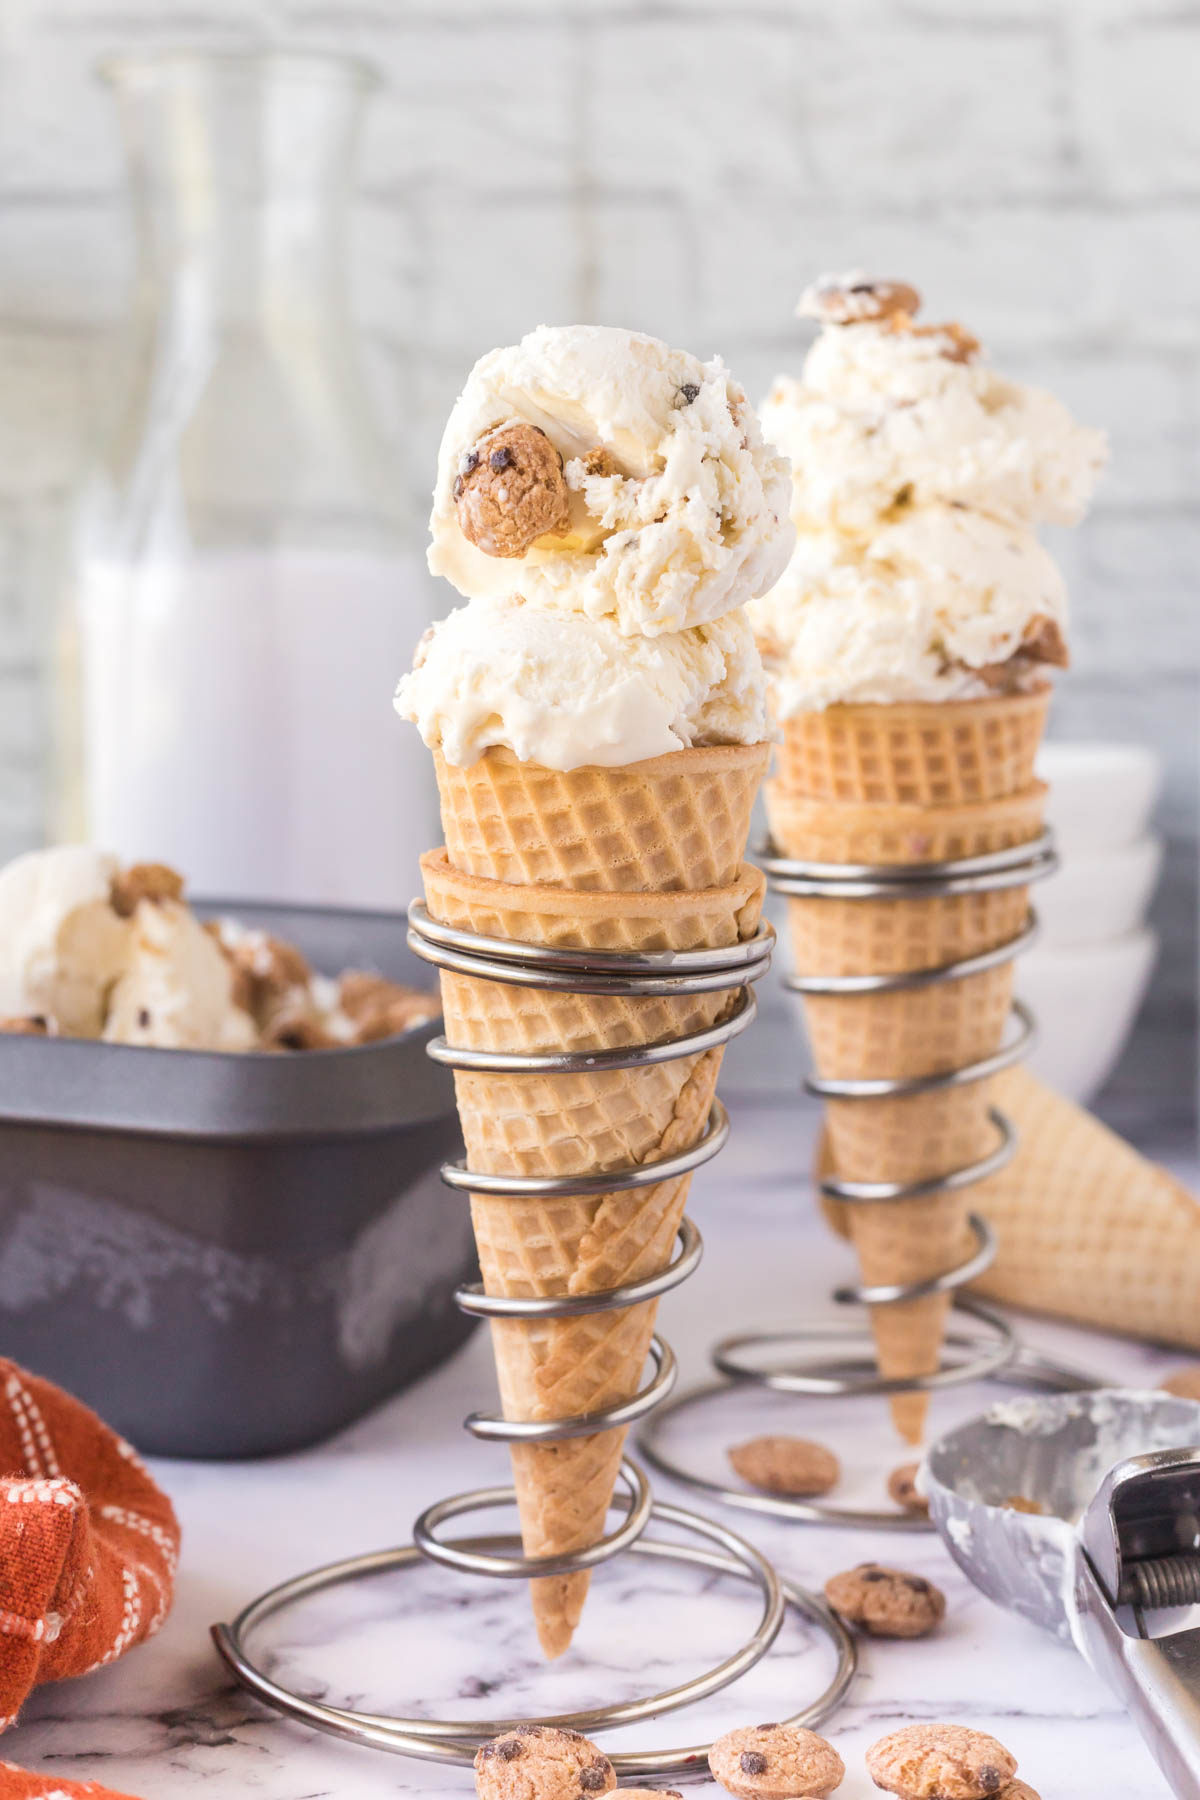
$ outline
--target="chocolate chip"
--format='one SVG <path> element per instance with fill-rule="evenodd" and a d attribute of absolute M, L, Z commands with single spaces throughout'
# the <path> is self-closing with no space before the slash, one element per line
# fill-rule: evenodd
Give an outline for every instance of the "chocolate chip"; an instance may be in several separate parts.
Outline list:
<path fill-rule="evenodd" d="M 770 1722 L 758 1725 L 755 1729 L 759 1731 L 772 1731 L 778 1729 L 778 1722 Z"/>
<path fill-rule="evenodd" d="M 983 1765 L 978 1772 L 979 1783 L 985 1793 L 993 1793 L 998 1791 L 1004 1783 L 1004 1778 L 999 1770 L 991 1765 Z"/>
<path fill-rule="evenodd" d="M 586 1793 L 601 1793 L 606 1790 L 611 1770 L 611 1766 L 606 1758 L 602 1758 L 595 1761 L 581 1772 L 579 1779 L 581 1789 Z"/>
<path fill-rule="evenodd" d="M 511 450 L 505 446 L 501 446 L 492 452 L 489 457 L 489 467 L 496 472 L 500 472 L 514 462 Z"/>
<path fill-rule="evenodd" d="M 466 475 L 473 471 L 479 463 L 479 453 L 473 449 L 467 451 L 459 458 L 458 471 L 460 475 Z"/>
<path fill-rule="evenodd" d="M 523 1753 L 523 1745 L 513 1737 L 500 1742 L 497 1747 L 498 1754 L 503 1762 L 510 1762 L 520 1757 Z"/>
<path fill-rule="evenodd" d="M 455 477 L 453 485 L 453 497 L 457 500 L 462 494 L 464 490 L 464 483 L 463 476 L 460 474 Z"/>
<path fill-rule="evenodd" d="M 925 1579 L 913 1576 L 904 1577 L 905 1585 L 913 1592 L 920 1595 L 924 1595 L 930 1593 L 930 1585 Z"/>
<path fill-rule="evenodd" d="M 481 1746 L 477 1754 L 480 1760 L 488 1760 L 494 1757 L 496 1753 L 496 1749 L 495 1745 L 490 1743 Z"/>
<path fill-rule="evenodd" d="M 886 1572 L 879 1569 L 867 1568 L 862 1571 L 862 1578 L 865 1582 L 874 1583 L 885 1581 L 887 1578 Z"/>
<path fill-rule="evenodd" d="M 760 1776 L 766 1772 L 768 1765 L 767 1758 L 757 1751 L 743 1751 L 739 1759 L 739 1765 L 742 1772 L 751 1776 Z"/>
<path fill-rule="evenodd" d="M 148 1009 L 143 1007 L 138 1010 L 137 1017 L 137 1023 L 140 1028 L 145 1029 L 149 1027 L 151 1022 L 151 1015 Z"/>
<path fill-rule="evenodd" d="M 680 392 L 685 405 L 691 405 L 698 397 L 700 389 L 699 384 L 687 382 L 681 385 Z"/>
<path fill-rule="evenodd" d="M 848 290 L 851 294 L 873 294 L 875 291 L 875 284 L 870 282 L 864 282 L 851 285 Z"/>

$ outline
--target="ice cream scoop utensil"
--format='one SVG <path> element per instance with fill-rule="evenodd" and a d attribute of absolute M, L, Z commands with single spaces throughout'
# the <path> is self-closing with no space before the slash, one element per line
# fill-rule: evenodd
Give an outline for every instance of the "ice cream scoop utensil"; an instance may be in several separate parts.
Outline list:
<path fill-rule="evenodd" d="M 1127 1707 L 1175 1794 L 1183 1800 L 1200 1800 L 1200 1625 L 1151 1637 L 1146 1614 L 1200 1603 L 1200 1405 L 1161 1393 L 1100 1391 L 1006 1402 L 944 1436 L 929 1452 L 920 1477 L 934 1522 L 956 1562 L 985 1594 L 1077 1647 Z"/>

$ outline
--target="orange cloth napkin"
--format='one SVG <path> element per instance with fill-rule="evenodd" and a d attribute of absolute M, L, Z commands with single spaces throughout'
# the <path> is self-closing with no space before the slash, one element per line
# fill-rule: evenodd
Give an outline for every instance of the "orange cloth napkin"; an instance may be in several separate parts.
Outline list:
<path fill-rule="evenodd" d="M 53 1385 L 0 1358 L 0 1731 L 12 1724 L 32 1687 L 102 1667 L 159 1629 L 172 1601 L 180 1532 L 172 1507 L 136 1454 L 87 1407 Z M 0 1762 L 0 1800 L 113 1799 L 110 1789 L 22 1771 Z"/>

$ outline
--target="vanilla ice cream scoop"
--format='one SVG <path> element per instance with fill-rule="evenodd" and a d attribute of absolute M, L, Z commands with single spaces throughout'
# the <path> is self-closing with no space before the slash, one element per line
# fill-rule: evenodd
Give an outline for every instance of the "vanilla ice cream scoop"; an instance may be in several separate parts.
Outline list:
<path fill-rule="evenodd" d="M 707 363 L 645 335 L 611 327 L 539 327 L 515 346 L 491 352 L 476 364 L 450 416 L 440 450 L 428 563 L 471 601 L 519 595 L 528 601 L 565 608 L 592 620 L 611 619 L 623 633 L 653 636 L 708 624 L 774 583 L 784 568 L 792 540 L 788 464 L 766 443 L 744 393 L 718 359 Z"/>
<path fill-rule="evenodd" d="M 782 581 L 749 609 L 772 687 L 776 711 L 783 718 L 836 703 L 888 703 L 900 697 L 916 701 L 969 698 L 993 686 L 1020 686 L 1035 678 L 1040 664 L 1066 661 L 1067 596 L 1062 576 L 1051 556 L 1029 529 L 962 507 L 930 506 L 903 511 L 863 544 L 830 531 L 800 532 L 796 552 Z"/>
<path fill-rule="evenodd" d="M 100 1036 L 110 991 L 127 966 L 131 939 L 130 922 L 118 916 L 111 902 L 112 883 L 119 869 L 117 857 L 85 846 L 64 846 L 27 853 L 0 870 L 0 1015 L 11 1017 L 39 1015 L 51 1020 L 66 1034 L 94 1038 Z"/>
<path fill-rule="evenodd" d="M 750 624 L 740 609 L 710 624 L 652 637 L 624 636 L 612 618 L 595 618 L 502 595 L 455 610 L 428 633 L 413 670 L 400 681 L 395 706 L 451 764 L 470 765 L 494 745 L 508 748 L 521 760 L 564 771 L 583 765 L 621 766 L 694 745 L 761 742 L 767 735 L 764 675 Z"/>
<path fill-rule="evenodd" d="M 137 903 L 131 922 L 128 962 L 113 990 L 103 1036 L 109 1042 L 166 1048 L 241 1051 L 256 1047 L 258 1033 L 251 1017 L 233 1002 L 233 971 L 218 942 L 180 900 L 142 900 Z"/>
<path fill-rule="evenodd" d="M 1003 378 L 980 360 L 978 343 L 959 325 L 917 325 L 918 295 L 901 282 L 873 282 L 858 274 L 822 278 L 803 296 L 799 311 L 823 321 L 799 378 L 779 377 L 762 409 L 764 431 L 791 457 L 797 545 L 783 579 L 748 608 L 770 669 L 779 717 L 835 703 L 970 698 L 997 688 L 1028 686 L 1045 666 L 1067 661 L 1067 599 L 1060 573 L 1034 534 L 1040 523 L 1075 523 L 1085 510 L 1105 457 L 1104 434 L 1077 424 L 1054 395 Z"/>

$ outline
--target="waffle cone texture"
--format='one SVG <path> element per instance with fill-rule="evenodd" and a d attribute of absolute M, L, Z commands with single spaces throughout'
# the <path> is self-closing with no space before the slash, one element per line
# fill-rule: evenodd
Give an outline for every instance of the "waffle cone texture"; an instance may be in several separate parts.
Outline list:
<path fill-rule="evenodd" d="M 1200 1201 L 1165 1169 L 1149 1161 L 1097 1119 L 1023 1070 L 1014 1068 L 996 1079 L 998 1100 L 1018 1128 L 1019 1148 L 1011 1164 L 977 1188 L 972 1202 L 995 1229 L 999 1251 L 992 1267 L 973 1285 L 976 1292 L 1012 1305 L 1115 1332 L 1200 1352 Z"/>
<path fill-rule="evenodd" d="M 734 854 L 729 833 L 748 830 L 750 806 L 768 754 L 763 746 L 720 755 L 696 749 L 621 770 L 546 771 L 494 751 L 469 770 L 438 765 L 448 846 L 421 859 L 427 904 L 432 917 L 471 931 L 563 949 L 654 951 L 732 946 L 757 930 L 765 883 Z M 705 1131 L 721 1059 L 718 1049 L 633 1070 L 543 1074 L 456 1072 L 456 1093 L 468 1164 L 482 1172 L 541 1177 L 592 1175 L 661 1159 L 694 1145 Z M 471 1196 L 472 1219 L 486 1292 L 521 1297 L 591 1294 L 655 1274 L 670 1262 L 690 1183 L 686 1176 L 638 1189 L 563 1198 Z M 442 971 L 446 1034 L 452 1045 L 505 1051 L 591 1051 L 633 1046 L 699 1031 L 724 1018 L 737 993 L 627 998 L 523 987 Z M 491 1329 L 503 1412 L 507 1418 L 542 1420 L 580 1416 L 631 1398 L 640 1387 L 657 1307 L 652 1303 L 551 1322 L 494 1320 Z M 622 1428 L 542 1446 L 513 1445 L 511 1452 L 525 1553 L 543 1557 L 586 1547 L 602 1537 L 626 1437 Z M 538 1639 L 551 1658 L 569 1646 L 586 1598 L 590 1576 L 585 1572 L 530 1583 Z"/>
<path fill-rule="evenodd" d="M 1004 850 L 1036 838 L 1041 829 L 1045 790 L 1031 774 L 1047 698 L 1042 692 L 947 704 L 836 707 L 787 721 L 777 776 L 766 789 L 768 817 L 777 850 L 794 857 L 834 863 L 921 864 Z M 954 980 L 890 993 L 804 996 L 805 1015 L 817 1073 L 825 1079 L 909 1079 L 941 1074 L 989 1056 L 1000 1047 L 1011 1005 L 1013 966 L 1005 965 Z M 791 898 L 787 907 L 795 967 L 806 975 L 909 973 L 934 968 L 1000 946 L 1019 934 L 1029 913 L 1028 890 L 1022 887 L 956 896 L 883 899 Z M 846 1181 L 907 1183 L 935 1177 L 980 1160 L 996 1143 L 991 1080 L 914 1095 L 826 1101 L 826 1122 L 831 1168 Z M 865 1286 L 922 1282 L 955 1267 L 966 1255 L 970 1198 L 964 1191 L 901 1202 L 856 1203 L 845 1209 Z M 951 1296 L 938 1295 L 871 1309 L 879 1371 L 889 1379 L 926 1375 L 937 1369 Z M 893 1397 L 890 1408 L 900 1434 L 915 1444 L 923 1434 L 928 1397 L 918 1391 Z"/>

